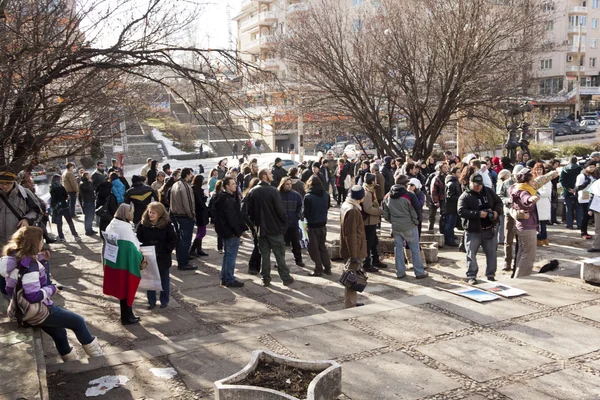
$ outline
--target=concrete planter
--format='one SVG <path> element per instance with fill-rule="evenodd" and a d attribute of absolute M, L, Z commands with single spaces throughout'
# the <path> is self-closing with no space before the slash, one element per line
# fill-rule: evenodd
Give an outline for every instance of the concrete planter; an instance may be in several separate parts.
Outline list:
<path fill-rule="evenodd" d="M 324 360 L 311 361 L 307 360 L 301 360 L 285 357 L 266 350 L 257 350 L 252 352 L 251 360 L 241 371 L 231 376 L 215 382 L 215 400 L 298 400 L 297 398 L 275 390 L 255 386 L 237 385 L 236 383 L 243 381 L 246 377 L 256 369 L 260 361 L 264 361 L 319 373 L 308 386 L 307 400 L 333 400 L 341 395 L 341 365 L 334 361 Z"/>
<path fill-rule="evenodd" d="M 420 238 L 421 243 L 422 242 L 434 242 L 438 244 L 438 248 L 442 248 L 444 244 L 444 235 L 442 234 L 437 233 L 431 234 L 427 234 L 423 233 Z"/>
<path fill-rule="evenodd" d="M 587 283 L 596 284 L 600 284 L 600 257 L 598 258 L 588 259 L 584 259 L 581 264 L 580 273 L 581 279 Z"/>
<path fill-rule="evenodd" d="M 340 254 L 340 247 L 339 242 L 340 241 L 337 240 L 326 243 L 326 246 L 331 260 L 337 260 L 341 259 Z"/>
<path fill-rule="evenodd" d="M 431 242 L 421 242 L 422 255 L 424 255 L 424 257 L 427 263 L 436 263 L 438 260 L 438 244 L 436 241 L 435 243 Z"/>

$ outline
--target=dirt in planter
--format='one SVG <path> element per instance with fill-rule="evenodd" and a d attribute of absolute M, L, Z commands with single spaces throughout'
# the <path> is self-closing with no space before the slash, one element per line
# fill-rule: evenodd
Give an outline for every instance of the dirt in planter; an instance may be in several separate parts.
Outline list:
<path fill-rule="evenodd" d="M 262 361 L 258 363 L 257 368 L 242 381 L 235 384 L 242 385 L 256 386 L 275 390 L 295 397 L 301 399 L 306 399 L 309 384 L 319 372 L 307 371 L 292 367 Z"/>

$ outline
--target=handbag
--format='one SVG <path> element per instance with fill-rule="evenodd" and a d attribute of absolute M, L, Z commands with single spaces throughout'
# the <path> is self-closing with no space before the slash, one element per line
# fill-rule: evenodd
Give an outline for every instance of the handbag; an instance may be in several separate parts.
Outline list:
<path fill-rule="evenodd" d="M 347 270 L 342 273 L 339 282 L 345 287 L 349 289 L 353 290 L 357 292 L 363 292 L 367 285 L 367 278 L 364 273 L 360 270 L 356 271 L 351 270 Z"/>
<path fill-rule="evenodd" d="M 104 204 L 96 209 L 95 213 L 101 220 L 106 221 L 110 221 L 113 219 L 113 215 L 109 212 L 109 208 L 108 204 L 109 202 L 109 198 L 108 196 Z"/>
<path fill-rule="evenodd" d="M 16 319 L 19 326 L 25 327 L 42 325 L 41 324 L 46 320 L 50 314 L 49 308 L 42 301 L 34 303 L 30 303 L 24 296 L 24 290 L 22 284 L 22 278 L 24 274 L 24 268 L 19 266 L 19 273 L 17 283 L 10 301 L 7 311 L 9 318 Z"/>

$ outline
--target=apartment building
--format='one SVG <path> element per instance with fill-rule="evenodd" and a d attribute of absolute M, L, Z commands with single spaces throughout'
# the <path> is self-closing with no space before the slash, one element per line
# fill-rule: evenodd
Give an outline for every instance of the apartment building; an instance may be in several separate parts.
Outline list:
<path fill-rule="evenodd" d="M 557 49 L 552 52 L 541 55 L 536 61 L 533 67 L 538 78 L 536 102 L 541 105 L 546 105 L 551 109 L 553 114 L 567 114 L 575 110 L 575 91 L 578 74 L 581 78 L 581 108 L 583 112 L 600 107 L 600 0 L 557 0 L 547 5 L 548 12 L 552 12 L 555 17 L 553 21 L 549 21 L 546 26 L 548 40 L 554 43 Z"/>

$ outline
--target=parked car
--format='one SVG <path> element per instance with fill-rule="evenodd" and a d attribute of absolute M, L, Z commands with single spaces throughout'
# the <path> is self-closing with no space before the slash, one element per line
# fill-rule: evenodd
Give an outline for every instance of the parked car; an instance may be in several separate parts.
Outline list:
<path fill-rule="evenodd" d="M 579 134 L 584 134 L 587 132 L 585 126 L 580 125 L 580 122 L 570 121 L 567 123 L 565 123 L 565 125 L 569 126 L 571 130 L 570 134 L 572 135 Z"/>
<path fill-rule="evenodd" d="M 591 133 L 596 131 L 599 126 L 600 128 L 600 123 L 595 119 L 583 119 L 580 124 L 582 126 L 586 128 L 586 132 Z"/>
<path fill-rule="evenodd" d="M 582 116 L 584 119 L 588 118 L 592 118 L 599 119 L 600 117 L 600 111 L 594 111 L 590 112 L 587 112 L 582 114 Z"/>
<path fill-rule="evenodd" d="M 282 167 L 287 171 L 289 171 L 292 167 L 296 167 L 299 165 L 299 161 L 288 159 L 282 159 Z M 271 163 L 260 166 L 259 169 L 269 168 L 270 169 L 274 166 L 274 162 L 271 162 Z"/>
<path fill-rule="evenodd" d="M 549 125 L 550 128 L 554 129 L 554 132 L 555 136 L 560 136 L 569 135 L 571 134 L 571 130 L 569 126 L 564 122 L 551 122 Z"/>
<path fill-rule="evenodd" d="M 44 168 L 40 166 L 35 166 L 37 167 L 34 167 L 31 173 L 32 178 L 35 184 L 36 183 L 48 182 L 48 177 Z"/>

